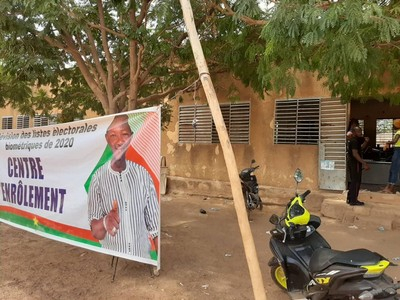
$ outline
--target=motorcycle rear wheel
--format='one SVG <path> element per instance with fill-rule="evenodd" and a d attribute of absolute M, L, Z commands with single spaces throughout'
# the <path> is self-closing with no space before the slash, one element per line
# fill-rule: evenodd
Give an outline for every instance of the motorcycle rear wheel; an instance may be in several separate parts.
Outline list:
<path fill-rule="evenodd" d="M 284 270 L 281 265 L 273 265 L 272 267 L 271 265 L 270 273 L 273 280 L 275 284 L 284 290 L 287 290 L 287 286 L 286 277 Z"/>

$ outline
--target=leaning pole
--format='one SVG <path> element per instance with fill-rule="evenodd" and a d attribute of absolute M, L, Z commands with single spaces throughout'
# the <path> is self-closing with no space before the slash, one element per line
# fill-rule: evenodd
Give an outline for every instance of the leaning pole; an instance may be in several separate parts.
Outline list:
<path fill-rule="evenodd" d="M 255 299 L 260 300 L 267 299 L 254 242 L 245 206 L 241 188 L 241 184 L 238 175 L 238 171 L 234 154 L 226 128 L 212 81 L 211 79 L 195 25 L 192 8 L 189 0 L 180 0 L 184 19 L 195 60 L 204 91 L 207 99 L 220 141 L 230 181 L 236 213 L 241 234 L 250 275 Z"/>

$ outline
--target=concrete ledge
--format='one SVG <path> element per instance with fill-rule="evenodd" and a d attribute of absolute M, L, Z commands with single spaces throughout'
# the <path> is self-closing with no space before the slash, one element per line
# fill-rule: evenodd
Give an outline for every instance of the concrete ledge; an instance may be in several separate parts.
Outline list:
<path fill-rule="evenodd" d="M 391 204 L 386 204 L 370 202 L 366 202 L 365 206 L 349 206 L 345 201 L 336 199 L 325 199 L 321 207 L 320 215 L 338 220 L 345 224 L 350 224 L 367 228 L 378 228 L 382 227 L 386 230 L 396 229 L 400 229 L 400 213 L 397 208 L 397 205 Z"/>
<path fill-rule="evenodd" d="M 209 197 L 232 198 L 230 183 L 226 182 L 219 181 L 203 180 L 169 176 L 167 179 L 167 192 L 182 193 L 193 195 L 203 195 Z"/>
<path fill-rule="evenodd" d="M 201 195 L 207 197 L 218 197 L 222 198 L 233 199 L 230 183 L 226 182 L 207 180 L 191 179 L 173 176 L 169 176 L 167 180 L 167 192 L 182 193 L 186 193 L 192 195 Z M 281 188 L 269 186 L 260 186 L 258 191 L 263 202 L 268 204 L 282 206 L 286 205 L 291 198 L 295 195 L 295 188 Z M 328 196 L 332 196 L 332 193 L 322 193 L 318 191 L 313 191 L 307 198 L 307 208 L 314 213 L 320 211 L 323 200 Z M 297 192 L 302 193 L 306 190 L 300 190 Z M 342 197 L 340 193 L 337 197 Z"/>
<path fill-rule="evenodd" d="M 325 199 L 322 204 L 320 212 L 322 216 L 340 220 L 341 221 L 345 219 L 346 212 L 348 214 L 349 210 L 348 206 L 345 201 L 336 199 Z M 346 215 L 346 219 L 350 218 Z"/>
<path fill-rule="evenodd" d="M 361 190 L 358 197 L 360 201 L 363 201 L 367 203 L 369 202 L 387 204 L 394 204 L 396 200 L 398 204 L 399 202 L 400 204 L 400 193 L 392 194 L 383 193 L 379 192 L 373 192 L 362 190 Z"/>
<path fill-rule="evenodd" d="M 382 227 L 387 230 L 394 229 L 400 229 L 400 211 L 398 207 L 400 204 L 400 194 L 387 194 L 365 191 L 360 191 L 359 200 L 366 202 L 365 206 L 350 206 L 346 203 L 347 193 L 317 190 L 312 192 L 306 199 L 306 206 L 311 212 L 319 214 L 323 216 L 335 219 L 346 224 L 352 224 L 357 226 L 375 228 Z M 233 199 L 229 182 L 183 178 L 169 176 L 167 183 L 167 192 L 182 193 L 190 195 L 200 195 L 206 197 L 215 197 L 220 198 Z M 268 205 L 285 206 L 295 193 L 295 188 L 280 188 L 268 186 L 260 186 L 260 196 L 263 202 Z M 299 190 L 302 194 L 305 190 Z"/>

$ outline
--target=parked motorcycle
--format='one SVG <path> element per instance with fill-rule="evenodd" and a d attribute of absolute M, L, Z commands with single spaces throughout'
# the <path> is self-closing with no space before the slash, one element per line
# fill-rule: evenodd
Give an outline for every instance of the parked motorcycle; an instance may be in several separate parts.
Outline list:
<path fill-rule="evenodd" d="M 249 168 L 244 168 L 239 174 L 241 181 L 242 191 L 248 215 L 250 218 L 250 212 L 257 208 L 262 211 L 263 205 L 262 201 L 259 195 L 259 187 L 255 173 L 254 175 L 255 170 L 259 168 L 259 166 L 253 166 L 256 160 L 252 159 L 251 163 Z"/>
<path fill-rule="evenodd" d="M 384 273 L 387 267 L 394 264 L 380 254 L 364 249 L 356 249 L 348 251 L 333 250 L 328 243 L 317 230 L 321 223 L 319 216 L 311 215 L 304 205 L 307 195 L 311 192 L 308 190 L 299 196 L 297 186 L 303 177 L 301 170 L 297 169 L 294 177 L 296 181 L 296 194 L 288 203 L 281 217 L 272 214 L 270 221 L 275 227 L 268 232 L 271 236 L 269 244 L 273 255 L 268 264 L 273 281 L 281 288 L 287 291 L 291 299 L 310 299 L 314 300 L 325 299 L 360 299 L 364 300 L 377 299 L 400 299 L 400 295 L 396 292 L 400 287 L 400 283 L 394 283 L 392 278 Z"/>

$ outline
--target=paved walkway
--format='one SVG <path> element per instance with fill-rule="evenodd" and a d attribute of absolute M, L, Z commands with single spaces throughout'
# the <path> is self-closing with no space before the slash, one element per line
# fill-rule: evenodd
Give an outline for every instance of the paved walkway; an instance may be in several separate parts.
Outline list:
<path fill-rule="evenodd" d="M 307 198 L 306 206 L 312 212 L 321 214 L 323 216 L 339 220 L 343 223 L 360 227 L 371 228 L 378 228 L 381 230 L 400 230 L 400 193 L 394 194 L 387 194 L 365 190 L 360 190 L 359 200 L 365 202 L 365 206 L 349 206 L 346 202 L 346 192 L 341 193 L 322 190 L 313 191 Z M 216 181 L 208 181 L 175 177 L 168 177 L 168 183 L 167 192 L 182 193 L 197 195 L 201 195 L 205 197 L 219 197 L 232 199 L 231 189 L 229 183 Z M 268 205 L 284 206 L 294 194 L 293 188 L 287 189 L 264 186 L 260 186 L 260 195 L 264 203 Z M 299 189 L 299 193 L 304 192 Z"/>
<path fill-rule="evenodd" d="M 368 227 L 377 227 L 385 230 L 400 229 L 400 194 L 385 194 L 377 192 L 360 191 L 359 200 L 365 202 L 365 206 L 350 206 L 345 202 L 346 194 L 341 195 L 341 197 L 330 197 L 324 198 L 321 204 L 320 212 L 324 216 L 333 218 L 341 221 L 347 224 L 353 224 L 357 226 Z"/>

